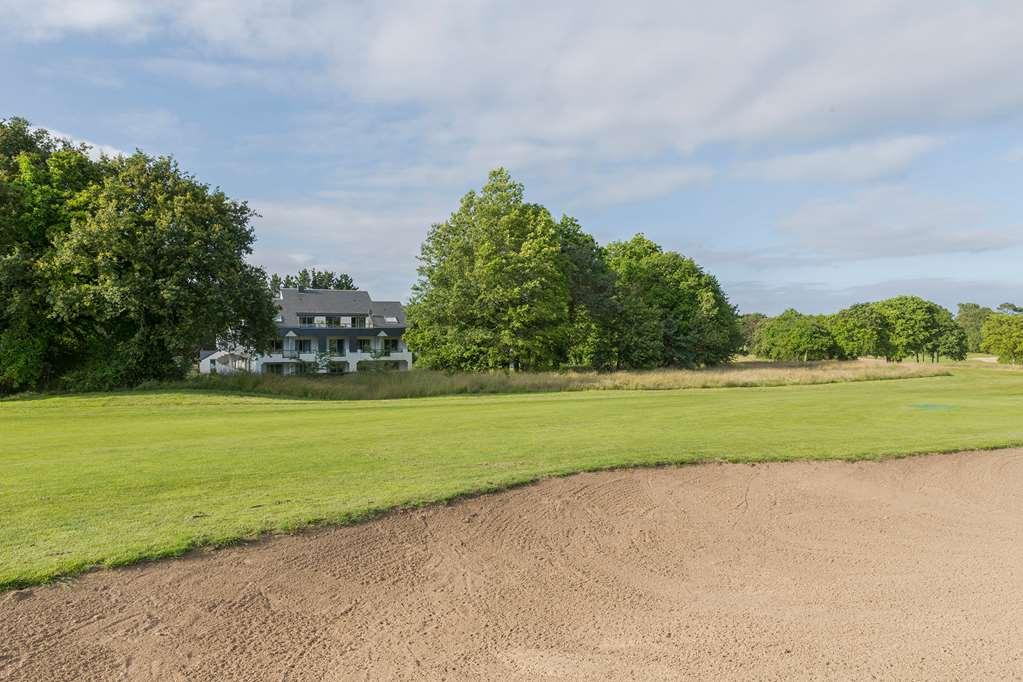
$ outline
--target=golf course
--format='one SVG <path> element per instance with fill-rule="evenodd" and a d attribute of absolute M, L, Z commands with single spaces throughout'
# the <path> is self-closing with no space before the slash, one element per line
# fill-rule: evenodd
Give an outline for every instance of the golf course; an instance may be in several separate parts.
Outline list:
<path fill-rule="evenodd" d="M 30 396 L 0 402 L 0 586 L 6 590 L 38 584 L 93 568 L 124 565 L 309 527 L 363 521 L 387 510 L 425 505 L 583 471 L 689 463 L 840 459 L 875 459 L 922 453 L 999 448 L 1023 445 L 1023 372 L 1004 367 L 952 362 L 941 375 L 882 381 L 672 390 L 603 390 L 390 400 L 332 401 L 249 395 L 208 390 L 143 390 L 90 395 Z"/>

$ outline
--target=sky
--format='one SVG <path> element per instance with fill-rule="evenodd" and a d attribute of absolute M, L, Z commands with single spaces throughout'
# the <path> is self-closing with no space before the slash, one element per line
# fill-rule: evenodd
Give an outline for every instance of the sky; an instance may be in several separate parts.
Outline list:
<path fill-rule="evenodd" d="M 527 199 L 576 218 L 602 243 L 642 234 L 690 257 L 718 277 L 731 301 L 745 312 L 830 312 L 855 302 L 906 293 L 927 297 L 953 309 L 960 301 L 1023 303 L 1023 8 L 1019 0 L 752 1 L 429 1 L 347 2 L 231 0 L 128 1 L 0 0 L 0 117 L 17 116 L 108 153 L 142 151 L 174 156 L 186 170 L 258 210 L 253 262 L 282 274 L 308 266 L 348 272 L 377 299 L 406 299 L 416 275 L 416 256 L 430 225 L 447 219 L 464 193 L 485 183 L 488 170 L 503 165 L 525 186 Z"/>

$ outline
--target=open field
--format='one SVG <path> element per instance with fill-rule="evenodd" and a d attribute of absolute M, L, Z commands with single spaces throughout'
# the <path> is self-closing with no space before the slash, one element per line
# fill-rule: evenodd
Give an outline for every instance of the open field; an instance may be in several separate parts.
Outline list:
<path fill-rule="evenodd" d="M 169 562 L 91 573 L 70 586 L 56 585 L 0 595 L 0 680 L 130 679 L 135 680 L 576 679 L 1015 679 L 1022 673 L 1023 587 L 1023 450 L 1003 450 L 869 462 L 812 462 L 700 466 L 582 474 L 454 504 L 396 514 L 361 525 L 281 538 Z"/>
<path fill-rule="evenodd" d="M 794 385 L 911 378 L 946 374 L 949 368 L 937 365 L 906 363 L 887 363 L 878 360 L 828 361 L 793 364 L 743 360 L 730 365 L 700 370 L 670 369 L 606 373 L 588 372 L 529 372 L 451 373 L 418 369 L 410 372 L 359 373 L 340 376 L 282 377 L 271 375 L 241 374 L 222 376 L 198 376 L 186 381 L 152 386 L 164 390 L 200 389 L 311 399 L 352 400 L 417 398 L 459 395 L 503 394 L 594 390 L 659 390 Z"/>
<path fill-rule="evenodd" d="M 348 523 L 397 506 L 418 505 L 577 471 L 708 460 L 751 461 L 820 458 L 859 458 L 1023 444 L 1023 372 L 994 368 L 954 367 L 951 375 L 893 381 L 691 391 L 602 391 L 385 401 L 335 402 L 171 391 L 0 401 L 0 586 L 9 589 L 80 571 L 92 565 L 119 565 L 319 523 Z"/>

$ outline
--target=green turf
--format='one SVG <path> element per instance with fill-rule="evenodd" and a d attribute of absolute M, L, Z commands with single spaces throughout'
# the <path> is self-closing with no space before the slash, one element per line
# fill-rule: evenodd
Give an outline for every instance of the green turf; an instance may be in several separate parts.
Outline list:
<path fill-rule="evenodd" d="M 951 376 L 893 381 L 800 386 L 666 391 L 613 391 L 385 401 L 330 402 L 179 392 L 129 393 L 0 401 L 0 588 L 37 583 L 98 564 L 117 565 L 319 522 L 347 522 L 390 507 L 425 503 L 569 472 L 621 466 L 714 459 L 740 461 L 810 458 L 854 458 L 1023 444 L 1023 372 L 959 366 Z"/>

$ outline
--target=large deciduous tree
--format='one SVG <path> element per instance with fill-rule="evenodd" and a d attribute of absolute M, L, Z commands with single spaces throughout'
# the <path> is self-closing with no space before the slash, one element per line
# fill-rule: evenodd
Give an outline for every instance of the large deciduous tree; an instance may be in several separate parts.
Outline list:
<path fill-rule="evenodd" d="M 409 326 L 405 340 L 417 353 L 421 366 L 471 370 L 507 368 L 551 368 L 559 365 L 559 352 L 568 345 L 570 288 L 558 239 L 559 228 L 549 212 L 541 206 L 524 202 L 522 185 L 513 181 L 503 168 L 491 172 L 487 183 L 480 192 L 470 191 L 448 220 L 432 227 L 421 249 L 419 275 L 408 310 Z"/>
<path fill-rule="evenodd" d="M 876 305 L 869 303 L 860 303 L 849 307 L 828 318 L 827 324 L 842 357 L 852 359 L 862 357 L 878 357 L 891 358 L 892 354 L 891 336 L 892 332 L 891 322 Z"/>
<path fill-rule="evenodd" d="M 469 192 L 449 220 L 432 228 L 421 250 L 419 276 L 408 311 L 409 327 L 405 337 L 423 366 L 462 370 L 579 367 L 601 369 L 707 365 L 727 361 L 742 343 L 735 312 L 715 279 L 688 258 L 666 251 L 642 236 L 602 248 L 568 215 L 556 221 L 545 208 L 524 201 L 522 185 L 513 181 L 504 169 L 494 170 L 480 192 Z"/>
<path fill-rule="evenodd" d="M 778 361 L 806 361 L 828 359 L 836 357 L 838 350 L 834 338 L 822 319 L 816 316 L 804 315 L 793 309 L 788 309 L 780 315 L 770 319 L 761 324 L 756 334 L 754 345 L 754 353 L 760 357 Z"/>
<path fill-rule="evenodd" d="M 251 210 L 181 171 L 171 158 L 154 159 L 139 152 L 129 157 L 91 161 L 84 150 L 32 130 L 22 119 L 0 122 L 0 150 L 13 150 L 17 157 L 0 159 L 0 284 L 10 293 L 0 310 L 0 385 L 7 390 L 56 386 L 97 389 L 135 384 L 144 380 L 180 377 L 189 369 L 203 343 L 215 339 L 261 349 L 274 337 L 274 306 L 263 271 L 244 262 L 252 247 Z"/>
<path fill-rule="evenodd" d="M 622 308 L 619 357 L 621 366 L 635 368 L 666 366 L 693 367 L 720 364 L 730 359 L 741 346 L 742 337 L 737 314 L 714 277 L 704 271 L 692 260 L 672 251 L 665 251 L 640 233 L 628 241 L 614 242 L 607 247 L 608 264 L 616 276 L 616 293 Z"/>

